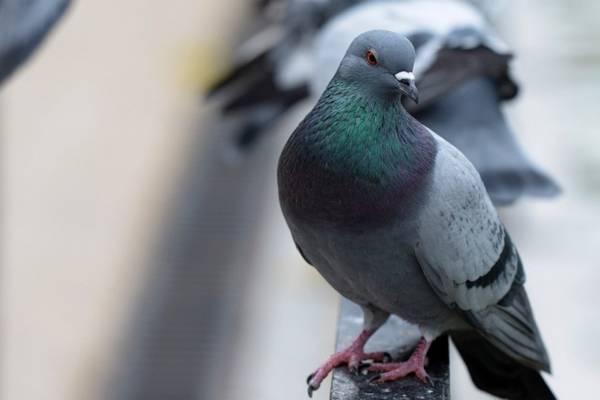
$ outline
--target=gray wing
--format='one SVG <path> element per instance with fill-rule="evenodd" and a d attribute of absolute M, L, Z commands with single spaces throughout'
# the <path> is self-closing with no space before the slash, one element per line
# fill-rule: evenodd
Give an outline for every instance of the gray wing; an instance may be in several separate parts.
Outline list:
<path fill-rule="evenodd" d="M 70 0 L 40 0 L 36 1 L 4 0 L 0 2 L 0 84 L 20 65 L 28 58 L 43 40 L 47 34 L 64 13 L 70 3 Z"/>
<path fill-rule="evenodd" d="M 518 257 L 511 248 L 507 248 L 506 236 L 503 227 L 476 171 L 463 155 L 446 141 L 438 137 L 438 150 L 431 186 L 432 192 L 419 216 L 419 236 L 418 253 L 423 264 L 424 271 L 437 292 L 448 304 L 456 305 L 463 310 L 479 310 L 497 302 L 507 294 L 518 271 L 517 264 Z M 500 259 L 505 260 L 501 267 L 493 268 Z"/>
<path fill-rule="evenodd" d="M 478 77 L 486 77 L 493 81 L 496 87 L 497 97 L 503 100 L 513 99 L 518 94 L 518 87 L 510 75 L 510 62 L 512 55 L 506 46 L 501 42 L 484 26 L 456 27 L 445 35 L 437 35 L 429 34 L 425 31 L 415 33 L 409 36 L 417 51 L 417 57 L 415 65 L 415 73 L 419 90 L 419 103 L 406 102 L 407 109 L 413 114 L 425 109 L 446 94 L 458 88 L 463 83 Z"/>
<path fill-rule="evenodd" d="M 424 274 L 436 293 L 446 304 L 459 310 L 482 335 L 501 350 L 524 364 L 537 369 L 549 370 L 549 360 L 534 319 L 523 285 L 525 278 L 520 258 L 485 191 L 482 181 L 473 166 L 459 151 L 438 136 L 438 153 L 432 178 L 430 193 L 419 215 L 418 242 L 415 252 Z"/>

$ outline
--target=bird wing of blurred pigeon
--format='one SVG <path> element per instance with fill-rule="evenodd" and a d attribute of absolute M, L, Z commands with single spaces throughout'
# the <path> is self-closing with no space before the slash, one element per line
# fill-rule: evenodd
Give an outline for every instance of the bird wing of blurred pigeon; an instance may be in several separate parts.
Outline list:
<path fill-rule="evenodd" d="M 0 2 L 0 85 L 28 58 L 41 43 L 52 28 L 63 15 L 70 4 L 70 0 L 39 0 L 35 1 L 4 0 Z"/>
<path fill-rule="evenodd" d="M 518 87 L 509 74 L 509 65 L 512 55 L 508 51 L 504 50 L 504 46 L 485 31 L 470 27 L 465 27 L 453 30 L 445 36 L 439 37 L 430 36 L 429 40 L 423 40 L 423 44 L 419 43 L 419 33 L 409 37 L 415 44 L 419 55 L 415 73 L 418 78 L 417 83 L 421 94 L 419 105 L 408 101 L 405 105 L 412 114 L 429 107 L 443 96 L 463 83 L 475 77 L 484 76 L 492 79 L 496 85 L 498 97 L 504 100 L 512 99 L 517 95 Z M 421 36 L 428 35 L 425 31 Z"/>
<path fill-rule="evenodd" d="M 266 0 L 259 3 L 256 11 L 254 31 L 237 49 L 233 68 L 209 89 L 206 97 L 217 100 L 222 114 L 237 120 L 237 132 L 231 133 L 242 149 L 254 143 L 257 137 L 263 133 L 291 107 L 309 96 L 307 68 L 304 64 L 309 50 L 307 43 L 311 42 L 310 38 L 321 26 L 331 4 L 326 1 L 284 1 Z"/>
<path fill-rule="evenodd" d="M 533 318 L 523 286 L 525 278 L 520 258 L 487 196 L 477 172 L 459 151 L 440 138 L 441 148 L 435 166 L 431 187 L 438 191 L 427 196 L 427 202 L 419 218 L 419 241 L 415 253 L 425 275 L 439 297 L 447 304 L 462 311 L 478 330 L 482 334 L 501 349 L 532 368 L 550 371 L 549 359 Z"/>

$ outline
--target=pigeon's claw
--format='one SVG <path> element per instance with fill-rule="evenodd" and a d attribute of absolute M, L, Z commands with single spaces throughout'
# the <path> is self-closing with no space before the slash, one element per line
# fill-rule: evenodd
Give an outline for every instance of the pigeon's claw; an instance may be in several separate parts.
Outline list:
<path fill-rule="evenodd" d="M 373 372 L 373 371 L 382 372 L 382 373 L 375 376 L 368 381 L 371 382 L 376 381 L 380 383 L 396 380 L 404 377 L 413 372 L 417 378 L 427 384 L 430 380 L 429 376 L 425 370 L 423 365 L 419 365 L 415 360 L 409 359 L 408 361 L 399 363 L 381 364 L 374 364 L 368 367 L 367 370 Z"/>
<path fill-rule="evenodd" d="M 367 383 L 372 383 L 378 381 L 379 381 L 379 380 L 381 376 L 381 374 L 377 374 L 373 376 L 367 380 Z"/>
<path fill-rule="evenodd" d="M 307 385 L 311 383 L 310 382 L 314 375 L 314 373 L 310 373 L 312 374 L 309 374 L 306 380 Z"/>
<path fill-rule="evenodd" d="M 367 360 L 371 360 L 374 362 L 383 362 L 387 359 L 391 359 L 389 353 L 380 352 L 364 353 L 363 348 L 370 334 L 363 332 L 349 347 L 344 350 L 330 356 L 326 362 L 307 378 L 308 392 L 310 398 L 313 392 L 317 390 L 322 382 L 334 368 L 342 365 L 347 364 L 350 371 L 357 373 L 363 368 L 362 361 Z"/>
<path fill-rule="evenodd" d="M 425 383 L 431 383 L 431 379 L 425 370 L 425 366 L 427 362 L 425 355 L 428 348 L 428 343 L 422 338 L 408 360 L 404 362 L 382 364 L 378 362 L 367 367 L 367 371 L 380 373 L 369 379 L 369 382 L 374 382 L 383 383 L 383 382 L 396 380 L 404 377 L 412 373 L 416 374 L 416 377 Z"/>
<path fill-rule="evenodd" d="M 374 362 L 378 362 L 380 360 L 373 358 L 368 358 L 366 359 L 361 361 L 358 367 L 356 372 L 359 374 L 366 375 L 368 371 L 368 369 Z M 392 357 L 390 353 L 386 352 L 384 352 L 381 361 L 381 363 L 388 363 L 392 361 Z"/>
<path fill-rule="evenodd" d="M 366 353 L 360 349 L 350 347 L 329 357 L 329 359 L 313 373 L 308 376 L 307 380 L 309 396 L 320 387 L 321 382 L 326 378 L 333 369 L 342 365 L 347 364 L 350 371 L 354 373 L 358 373 L 364 368 L 372 364 L 363 364 L 362 361 L 367 360 L 371 360 L 375 362 L 384 362 L 390 355 L 382 352 Z"/>

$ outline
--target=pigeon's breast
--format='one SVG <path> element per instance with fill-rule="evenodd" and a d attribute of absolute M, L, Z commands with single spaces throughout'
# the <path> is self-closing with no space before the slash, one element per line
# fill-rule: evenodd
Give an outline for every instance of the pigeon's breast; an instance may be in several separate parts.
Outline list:
<path fill-rule="evenodd" d="M 294 239 L 307 259 L 331 285 L 342 295 L 359 304 L 372 304 L 382 309 L 395 314 L 412 323 L 433 328 L 449 327 L 455 316 L 433 291 L 426 279 L 414 255 L 416 224 L 411 220 L 405 220 L 400 223 L 392 222 L 385 226 L 352 231 L 312 226 L 303 221 L 291 220 L 290 226 Z"/>
<path fill-rule="evenodd" d="M 285 216 L 317 226 L 327 226 L 353 230 L 386 225 L 391 220 L 404 218 L 410 215 L 419 202 L 423 187 L 427 184 L 429 177 L 427 173 L 407 173 L 400 165 L 390 162 L 389 171 L 386 175 L 364 173 L 353 165 L 330 161 L 328 157 L 318 153 L 299 149 L 293 143 L 285 148 L 279 161 L 278 174 L 279 198 Z"/>
<path fill-rule="evenodd" d="M 293 176 L 288 176 L 289 172 L 280 171 L 289 178 L 280 180 L 279 193 L 281 206 L 286 216 L 313 226 L 324 226 L 355 230 L 364 228 L 384 225 L 390 220 L 398 218 L 407 213 L 414 203 L 414 196 L 402 195 L 393 187 L 389 191 L 373 182 L 366 182 L 346 176 L 336 174 L 329 171 L 321 171 L 317 174 L 313 174 L 308 168 L 299 168 L 294 170 Z"/>

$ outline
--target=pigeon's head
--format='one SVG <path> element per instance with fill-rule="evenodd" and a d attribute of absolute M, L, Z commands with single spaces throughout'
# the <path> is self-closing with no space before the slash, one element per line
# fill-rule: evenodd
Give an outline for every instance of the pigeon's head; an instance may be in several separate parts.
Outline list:
<path fill-rule="evenodd" d="M 375 95 L 389 97 L 406 95 L 414 101 L 418 103 L 418 94 L 415 84 L 413 69 L 415 57 L 415 49 L 409 40 L 400 34 L 394 32 L 382 30 L 373 30 L 363 33 L 355 38 L 349 47 L 339 67 L 338 74 L 340 78 L 357 84 Z"/>

